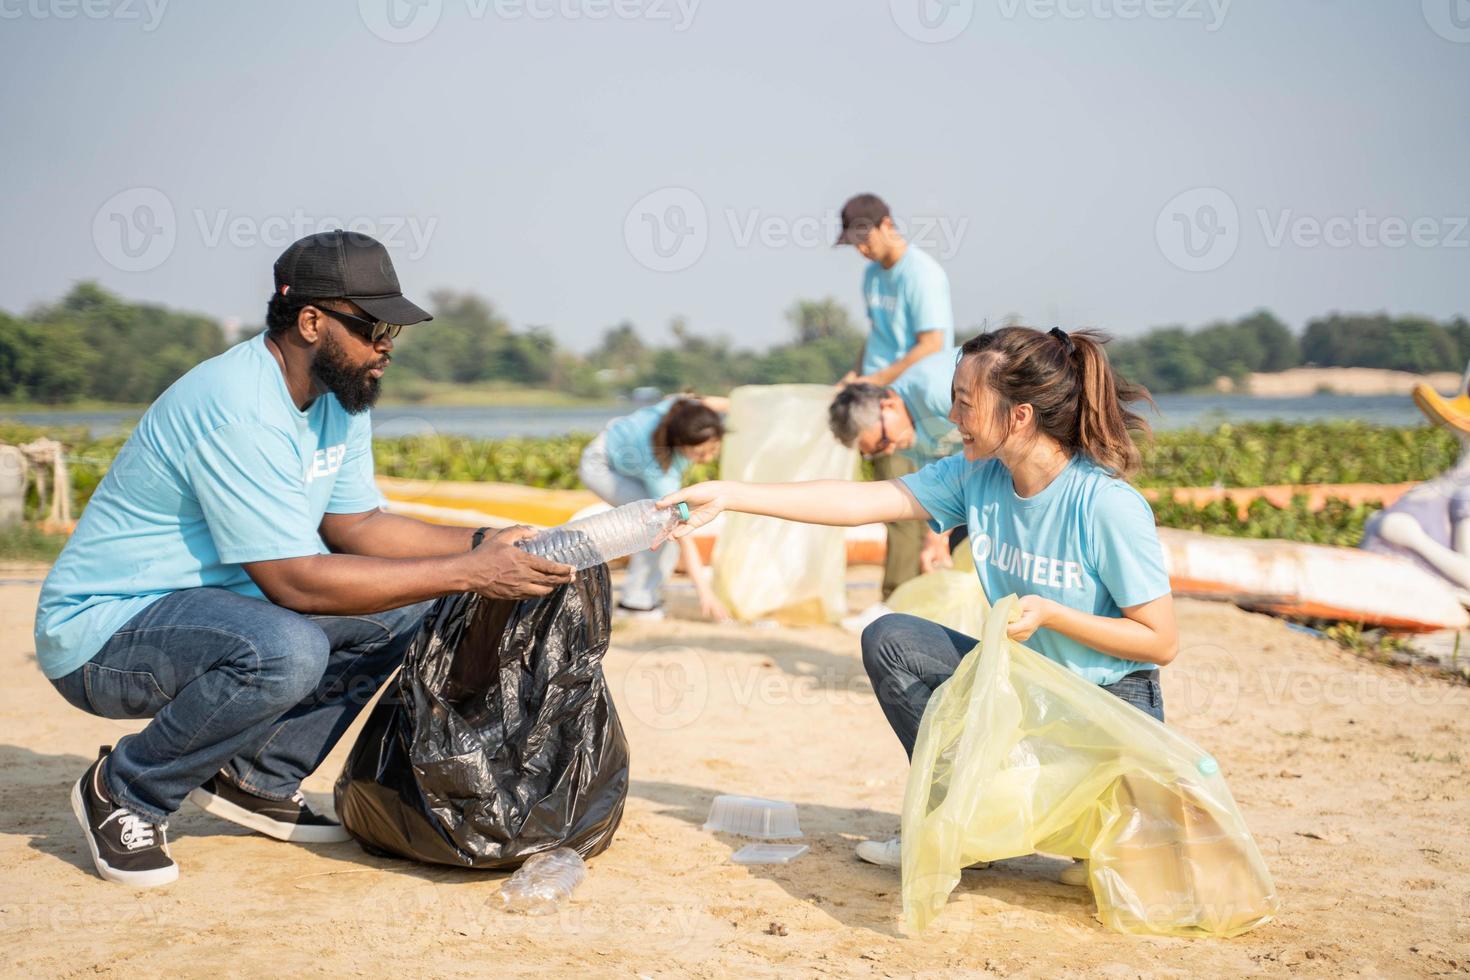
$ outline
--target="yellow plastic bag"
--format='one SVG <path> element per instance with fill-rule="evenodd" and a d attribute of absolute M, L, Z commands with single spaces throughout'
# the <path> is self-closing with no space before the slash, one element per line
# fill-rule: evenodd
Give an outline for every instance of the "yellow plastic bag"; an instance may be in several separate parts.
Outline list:
<path fill-rule="evenodd" d="M 1007 638 L 1004 627 L 1018 600 L 1009 595 L 984 617 L 981 641 L 931 698 L 921 723 L 906 790 L 902 820 L 903 903 L 906 926 L 919 932 L 941 911 L 966 865 L 1042 852 L 1089 859 L 1090 882 L 1102 924 L 1121 933 L 1233 937 L 1267 921 L 1279 908 L 1274 884 L 1214 759 L 1178 733 L 1055 663 Z"/>
<path fill-rule="evenodd" d="M 844 529 L 804 524 L 753 515 L 726 513 L 712 559 L 716 592 L 737 619 L 773 618 L 800 623 L 834 622 L 845 614 L 846 545 Z M 859 473 L 858 453 L 839 444 L 828 429 L 827 414 L 834 390 L 827 385 L 742 386 L 732 391 L 721 463 L 721 479 L 755 482 L 790 482 L 823 479 L 852 479 Z"/>
<path fill-rule="evenodd" d="M 955 547 L 952 553 L 953 567 L 923 574 L 898 586 L 885 603 L 892 611 L 916 616 L 972 636 L 980 636 L 988 604 L 976 573 L 973 557 L 966 540 Z"/>

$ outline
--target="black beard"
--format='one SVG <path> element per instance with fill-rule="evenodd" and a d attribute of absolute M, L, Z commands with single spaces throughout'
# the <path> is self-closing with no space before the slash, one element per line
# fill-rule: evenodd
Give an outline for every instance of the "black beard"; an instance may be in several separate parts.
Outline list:
<path fill-rule="evenodd" d="M 329 332 L 323 335 L 310 372 L 314 380 L 333 394 L 348 414 L 358 414 L 372 407 L 380 395 L 381 379 L 371 375 L 369 371 L 379 363 L 356 369 L 348 358 L 345 350 Z"/>

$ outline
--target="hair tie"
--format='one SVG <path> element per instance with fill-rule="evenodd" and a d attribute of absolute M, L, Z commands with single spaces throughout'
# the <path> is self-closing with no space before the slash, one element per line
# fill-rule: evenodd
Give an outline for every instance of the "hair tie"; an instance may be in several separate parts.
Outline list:
<path fill-rule="evenodd" d="M 1067 332 L 1058 327 L 1054 327 L 1049 331 L 1049 335 L 1057 339 L 1064 345 L 1066 352 L 1069 356 L 1075 353 L 1076 349 L 1075 343 Z"/>

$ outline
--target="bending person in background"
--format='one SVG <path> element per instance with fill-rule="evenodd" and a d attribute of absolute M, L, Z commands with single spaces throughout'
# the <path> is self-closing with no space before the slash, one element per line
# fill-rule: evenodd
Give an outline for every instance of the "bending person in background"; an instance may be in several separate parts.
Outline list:
<path fill-rule="evenodd" d="M 1464 413 L 1470 398 L 1470 366 L 1466 367 L 1457 399 L 1444 400 L 1425 384 L 1415 390 L 1415 400 L 1431 421 L 1444 424 L 1460 443 L 1460 455 L 1454 466 L 1433 479 L 1415 486 L 1391 505 L 1368 518 L 1359 547 L 1375 552 L 1405 557 L 1442 578 L 1461 593 L 1461 601 L 1470 602 L 1470 417 Z"/>
<path fill-rule="evenodd" d="M 1021 617 L 1006 630 L 1016 640 L 1162 721 L 1164 713 L 1157 668 L 1172 661 L 1179 647 L 1172 598 L 1151 510 L 1141 495 L 1124 480 L 1140 463 L 1129 429 L 1147 431 L 1147 424 L 1125 405 L 1148 395 L 1112 373 L 1099 335 L 1009 327 L 966 342 L 954 374 L 951 416 L 965 450 L 898 480 L 869 483 L 828 481 L 783 484 L 701 483 L 662 499 L 663 507 L 685 501 L 693 510 L 689 522 L 674 532 L 682 536 L 729 510 L 826 525 L 852 526 L 876 521 L 925 520 L 937 531 L 967 523 L 977 572 L 987 597 L 1019 594 Z M 978 640 L 917 617 L 892 613 L 871 624 L 862 634 L 863 661 L 881 706 L 906 753 L 912 753 L 926 703 Z M 858 856 L 873 863 L 898 867 L 900 848 L 896 840 L 859 844 Z M 1085 884 L 1086 870 L 1080 864 L 1062 873 L 1068 883 Z"/>
<path fill-rule="evenodd" d="M 849 374 L 844 383 L 868 383 L 882 388 L 894 384 L 927 356 L 954 346 L 954 328 L 949 281 L 938 261 L 906 241 L 895 227 L 887 204 L 874 194 L 860 194 L 847 201 L 842 210 L 842 227 L 836 245 L 852 245 L 867 260 L 862 287 L 870 328 L 859 363 L 860 374 Z M 920 556 L 925 538 L 923 528 L 915 523 L 890 522 L 887 529 L 887 550 L 881 596 L 885 601 L 896 587 L 920 574 Z M 895 479 L 915 471 L 912 459 L 891 454 L 875 457 L 875 477 L 879 480 Z"/>
<path fill-rule="evenodd" d="M 675 396 L 611 421 L 583 450 L 578 471 L 583 484 L 613 507 L 644 499 L 657 499 L 678 490 L 690 465 L 708 463 L 719 457 L 724 431 L 721 414 L 728 409 L 728 398 Z M 728 611 L 713 592 L 694 541 L 687 538 L 677 543 L 670 541 L 658 549 L 632 554 L 618 607 L 623 612 L 639 618 L 663 618 L 662 584 L 674 569 L 682 552 L 685 570 L 693 582 L 704 616 L 721 621 L 730 619 Z"/>
<path fill-rule="evenodd" d="M 829 426 L 836 440 L 876 462 L 898 454 L 919 467 L 957 453 L 961 446 L 959 434 L 949 416 L 952 406 L 952 380 L 960 349 L 951 347 L 924 357 L 886 388 L 863 382 L 840 388 L 829 409 Z M 919 570 L 924 573 L 950 565 L 950 537 L 924 528 L 925 541 L 919 556 Z M 890 609 L 881 601 L 843 621 L 844 627 L 858 631 Z"/>

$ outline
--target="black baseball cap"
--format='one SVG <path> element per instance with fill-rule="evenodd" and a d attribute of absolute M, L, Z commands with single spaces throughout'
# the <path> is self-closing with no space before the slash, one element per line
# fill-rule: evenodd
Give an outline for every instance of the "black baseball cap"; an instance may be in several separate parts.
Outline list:
<path fill-rule="evenodd" d="M 872 230 L 879 226 L 885 218 L 890 218 L 890 210 L 884 201 L 876 195 L 864 193 L 850 198 L 843 207 L 841 213 L 841 231 L 833 247 L 845 245 L 856 245 L 862 242 Z"/>
<path fill-rule="evenodd" d="M 336 230 L 306 236 L 290 245 L 274 263 L 275 292 L 316 300 L 347 299 L 354 303 L 373 319 L 392 324 L 405 325 L 431 320 L 431 315 L 404 297 L 387 249 L 371 236 L 356 232 Z"/>

